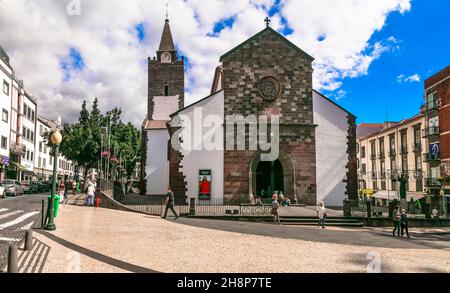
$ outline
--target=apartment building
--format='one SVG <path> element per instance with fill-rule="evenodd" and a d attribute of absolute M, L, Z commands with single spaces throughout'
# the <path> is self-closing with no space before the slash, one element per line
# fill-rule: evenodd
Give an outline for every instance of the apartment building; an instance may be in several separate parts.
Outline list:
<path fill-rule="evenodd" d="M 399 180 L 403 176 L 407 181 L 407 186 L 408 200 L 414 197 L 414 200 L 423 198 L 426 194 L 426 189 L 425 178 L 427 178 L 428 163 L 434 158 L 427 152 L 426 143 L 423 133 L 426 124 L 425 119 L 425 115 L 419 114 L 411 118 L 404 120 L 398 123 L 385 123 L 383 127 L 379 130 L 370 132 L 366 135 L 358 137 L 358 152 L 357 157 L 358 165 L 359 187 L 360 193 L 377 194 L 377 197 L 391 200 L 398 199 L 400 195 L 399 192 L 400 185 Z M 358 127 L 366 127 L 367 123 Z"/>
<path fill-rule="evenodd" d="M 12 83 L 13 70 L 9 63 L 9 57 L 0 46 L 0 84 L 2 85 L 2 89 L 0 92 L 0 109 L 1 113 L 0 130 L 0 180 L 3 180 L 5 177 L 6 169 L 9 165 L 10 157 L 10 138 L 9 140 L 10 135 L 11 121 L 10 117 L 11 113 L 11 105 Z"/>
<path fill-rule="evenodd" d="M 432 197 L 430 200 L 432 206 L 438 207 L 442 215 L 447 215 L 450 208 L 449 202 L 450 194 L 450 98 L 450 65 L 425 81 L 425 103 L 422 108 L 422 112 L 426 118 L 426 128 L 424 135 L 426 138 L 426 145 L 432 158 L 428 168 L 429 175 L 426 181 L 426 185 Z"/>

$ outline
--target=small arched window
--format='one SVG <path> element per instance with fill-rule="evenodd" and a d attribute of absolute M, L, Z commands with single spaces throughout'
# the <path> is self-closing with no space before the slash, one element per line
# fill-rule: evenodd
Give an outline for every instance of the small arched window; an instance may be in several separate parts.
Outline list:
<path fill-rule="evenodd" d="M 169 96 L 169 86 L 166 84 L 164 87 L 164 94 L 165 96 Z"/>

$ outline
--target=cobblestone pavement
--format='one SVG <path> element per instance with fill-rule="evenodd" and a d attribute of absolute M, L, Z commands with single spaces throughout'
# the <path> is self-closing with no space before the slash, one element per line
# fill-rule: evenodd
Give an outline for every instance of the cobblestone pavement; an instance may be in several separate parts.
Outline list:
<path fill-rule="evenodd" d="M 0 272 L 6 265 L 8 247 L 13 244 L 20 245 L 23 241 L 27 230 L 40 226 L 41 202 L 47 196 L 43 195 L 27 195 L 15 198 L 0 199 Z"/>
<path fill-rule="evenodd" d="M 427 237 L 421 238 L 421 235 L 433 235 L 431 230 L 413 230 L 414 239 L 410 240 L 393 238 L 388 229 L 354 229 L 332 228 L 324 230 L 313 227 L 289 227 L 266 224 L 186 219 L 168 221 L 146 215 L 76 206 L 63 206 L 56 224 L 58 228 L 56 232 L 37 234 L 37 241 L 50 248 L 42 272 L 177 272 L 182 273 L 215 272 L 219 273 L 236 272 L 258 273 L 301 272 L 361 272 L 374 271 L 389 272 L 450 272 L 450 249 L 448 231 L 440 231 L 441 238 Z"/>

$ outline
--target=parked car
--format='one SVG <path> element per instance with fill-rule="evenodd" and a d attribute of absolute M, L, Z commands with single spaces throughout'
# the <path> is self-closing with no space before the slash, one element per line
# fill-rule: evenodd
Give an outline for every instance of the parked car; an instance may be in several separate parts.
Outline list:
<path fill-rule="evenodd" d="M 31 181 L 29 184 L 29 189 L 30 187 L 29 193 L 32 194 L 37 194 L 39 191 L 39 186 L 37 182 L 35 181 Z"/>
<path fill-rule="evenodd" d="M 42 193 L 47 192 L 48 186 L 44 181 L 37 181 L 39 182 L 35 182 L 37 183 L 38 191 L 40 193 Z"/>
<path fill-rule="evenodd" d="M 1 181 L 1 185 L 5 188 L 5 192 L 7 196 L 14 196 L 23 195 L 24 193 L 24 189 L 20 182 L 18 181 L 8 179 Z"/>
<path fill-rule="evenodd" d="M 21 185 L 23 188 L 24 195 L 25 194 L 29 194 L 30 192 L 30 182 L 28 181 L 23 181 L 22 180 Z"/>

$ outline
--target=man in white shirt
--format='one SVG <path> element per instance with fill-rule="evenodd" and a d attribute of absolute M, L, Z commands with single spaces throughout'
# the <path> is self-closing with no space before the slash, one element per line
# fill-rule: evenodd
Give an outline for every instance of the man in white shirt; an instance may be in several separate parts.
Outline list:
<path fill-rule="evenodd" d="M 319 228 L 321 225 L 323 229 L 327 229 L 325 227 L 325 220 L 327 216 L 326 213 L 326 209 L 323 201 L 321 201 L 318 206 L 316 210 L 317 211 L 317 215 L 319 220 Z"/>
<path fill-rule="evenodd" d="M 433 227 L 438 227 L 439 225 L 439 212 L 436 206 L 432 211 L 432 217 L 433 223 Z"/>

